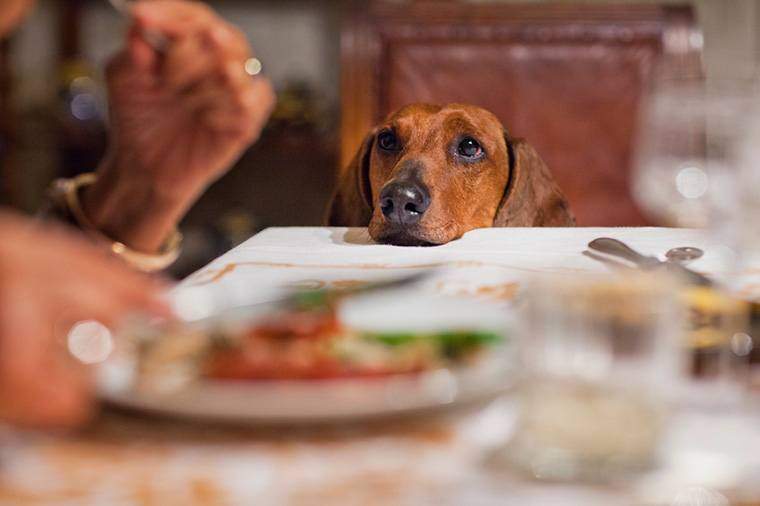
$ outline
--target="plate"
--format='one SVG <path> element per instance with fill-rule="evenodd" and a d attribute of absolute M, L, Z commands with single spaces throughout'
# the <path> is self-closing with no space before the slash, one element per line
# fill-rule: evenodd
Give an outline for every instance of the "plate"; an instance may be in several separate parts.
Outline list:
<path fill-rule="evenodd" d="M 507 337 L 505 343 L 488 349 L 470 366 L 446 369 L 436 369 L 419 373 L 382 376 L 316 380 L 258 380 L 236 381 L 198 380 L 177 391 L 164 393 L 135 387 L 136 364 L 133 357 L 125 354 L 114 356 L 99 366 L 97 377 L 99 394 L 105 402 L 119 407 L 161 415 L 207 421 L 268 424 L 298 424 L 353 421 L 404 415 L 412 415 L 490 400 L 510 390 L 514 383 L 516 374 L 514 340 L 506 330 L 506 319 L 503 309 L 480 302 L 459 299 L 419 297 L 412 293 L 374 295 L 345 304 L 341 311 L 341 318 L 352 326 L 375 330 L 451 328 L 499 328 Z"/>
<path fill-rule="evenodd" d="M 167 394 L 145 392 L 132 388 L 131 381 L 114 381 L 114 377 L 128 378 L 130 372 L 117 370 L 124 365 L 107 363 L 101 366 L 98 384 L 101 397 L 107 403 L 124 408 L 168 416 L 210 421 L 277 424 L 341 422 L 417 414 L 468 404 L 487 401 L 507 392 L 513 384 L 514 375 L 506 373 L 503 367 L 480 367 L 457 371 L 442 369 L 416 374 L 409 374 L 384 377 L 324 380 L 274 381 L 202 381 L 180 391 Z"/>

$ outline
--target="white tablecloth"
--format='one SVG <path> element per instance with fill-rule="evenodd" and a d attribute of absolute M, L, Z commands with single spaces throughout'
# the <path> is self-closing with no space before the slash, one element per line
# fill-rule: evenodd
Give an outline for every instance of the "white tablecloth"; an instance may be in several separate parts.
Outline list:
<path fill-rule="evenodd" d="M 421 288 L 439 293 L 467 294 L 499 301 L 509 301 L 524 280 L 537 273 L 568 273 L 609 270 L 607 266 L 582 254 L 591 239 L 606 236 L 622 240 L 643 253 L 663 257 L 668 249 L 680 246 L 695 246 L 705 250 L 705 256 L 689 266 L 695 270 L 721 275 L 725 249 L 710 246 L 707 238 L 701 230 L 664 228 L 520 228 L 482 229 L 471 231 L 459 240 L 437 247 L 402 247 L 374 244 L 364 229 L 330 228 L 272 228 L 264 231 L 217 259 L 181 284 L 177 293 L 195 293 L 204 300 L 207 308 L 215 304 L 238 304 L 268 300 L 284 286 L 302 286 L 347 285 L 358 281 L 389 277 L 418 269 L 435 266 L 442 267 L 441 273 Z M 745 289 L 760 291 L 760 275 L 747 273 L 742 282 Z"/>

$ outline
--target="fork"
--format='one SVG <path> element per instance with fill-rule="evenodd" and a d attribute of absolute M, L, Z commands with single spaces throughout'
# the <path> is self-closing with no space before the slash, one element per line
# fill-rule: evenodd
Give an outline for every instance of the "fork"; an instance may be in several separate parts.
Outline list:
<path fill-rule="evenodd" d="M 159 31 L 148 29 L 143 32 L 144 40 L 154 49 L 159 52 L 165 52 L 169 45 L 169 41 L 167 37 Z M 132 14 L 131 9 L 136 0 L 107 0 L 114 10 L 127 19 L 132 19 Z"/>

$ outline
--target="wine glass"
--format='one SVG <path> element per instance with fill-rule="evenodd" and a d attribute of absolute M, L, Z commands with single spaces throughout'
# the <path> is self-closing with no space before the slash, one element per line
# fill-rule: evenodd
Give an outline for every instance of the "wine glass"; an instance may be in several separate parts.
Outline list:
<path fill-rule="evenodd" d="M 741 65 L 731 72 L 727 71 L 717 78 L 684 72 L 679 68 L 663 67 L 655 71 L 648 93 L 642 103 L 634 162 L 635 168 L 633 186 L 634 196 L 644 211 L 655 223 L 668 226 L 707 227 L 716 219 L 715 208 L 727 200 L 735 189 L 732 185 L 735 180 L 740 142 L 746 131 L 757 90 L 757 81 L 754 65 Z"/>

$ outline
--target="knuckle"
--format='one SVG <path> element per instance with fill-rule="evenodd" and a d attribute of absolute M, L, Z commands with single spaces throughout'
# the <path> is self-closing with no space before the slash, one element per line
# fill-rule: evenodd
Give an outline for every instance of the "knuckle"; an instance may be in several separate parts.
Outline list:
<path fill-rule="evenodd" d="M 236 65 L 231 62 L 227 62 L 223 67 L 221 71 L 221 79 L 224 85 L 228 86 L 234 86 L 238 79 L 238 74 L 239 72 Z"/>
<path fill-rule="evenodd" d="M 191 1 L 189 2 L 182 2 L 182 6 L 188 14 L 197 15 L 207 17 L 217 17 L 216 12 L 209 5 L 204 2 L 198 1 Z"/>
<path fill-rule="evenodd" d="M 263 108 L 270 112 L 275 106 L 277 102 L 277 96 L 271 81 L 265 78 L 263 78 L 257 82 L 257 91 L 256 89 L 257 102 Z"/>
<path fill-rule="evenodd" d="M 252 52 L 248 39 L 244 32 L 239 28 L 233 25 L 228 25 L 228 28 L 232 36 L 232 40 L 234 41 L 235 47 L 243 53 L 247 54 L 251 54 Z"/>
<path fill-rule="evenodd" d="M 254 89 L 250 88 L 247 88 L 236 92 L 235 95 L 234 105 L 238 108 L 242 109 L 246 111 L 250 110 L 255 107 L 259 101 L 258 96 Z"/>

